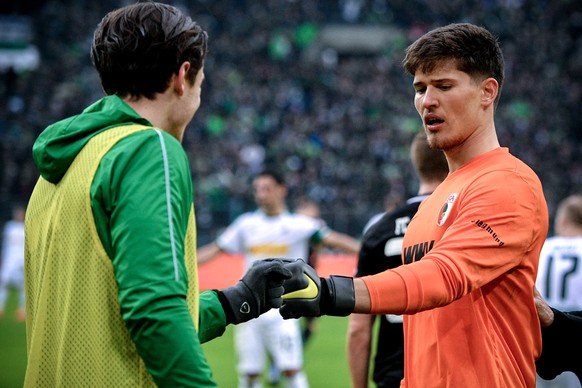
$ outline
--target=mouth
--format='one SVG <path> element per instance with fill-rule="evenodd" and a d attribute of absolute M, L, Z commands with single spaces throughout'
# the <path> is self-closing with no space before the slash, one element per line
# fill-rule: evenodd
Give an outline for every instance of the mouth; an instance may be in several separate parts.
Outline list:
<path fill-rule="evenodd" d="M 443 124 L 444 120 L 441 118 L 435 115 L 431 114 L 424 116 L 424 123 L 426 128 L 430 130 L 437 130 L 439 126 Z"/>

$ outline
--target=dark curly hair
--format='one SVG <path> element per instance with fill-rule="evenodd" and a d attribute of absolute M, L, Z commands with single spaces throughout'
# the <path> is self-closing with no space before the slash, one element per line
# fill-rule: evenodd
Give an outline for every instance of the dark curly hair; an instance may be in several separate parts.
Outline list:
<path fill-rule="evenodd" d="M 152 100 L 156 93 L 161 93 L 166 90 L 173 74 L 177 73 L 182 63 L 188 61 L 191 65 L 187 78 L 193 83 L 197 73 L 203 66 L 207 48 L 207 33 L 189 17 L 184 15 L 176 8 L 170 5 L 153 2 L 144 2 L 130 5 L 110 12 L 102 20 L 95 31 L 91 52 L 91 59 L 99 74 L 104 91 L 109 95 L 115 94 L 121 97 L 145 97 Z"/>

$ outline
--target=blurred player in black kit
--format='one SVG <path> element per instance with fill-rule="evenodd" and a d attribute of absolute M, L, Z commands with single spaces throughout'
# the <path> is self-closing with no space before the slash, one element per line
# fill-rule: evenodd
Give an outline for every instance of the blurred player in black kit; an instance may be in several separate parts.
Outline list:
<path fill-rule="evenodd" d="M 536 288 L 534 293 L 535 303 L 540 321 L 542 334 L 542 352 L 536 363 L 536 373 L 545 380 L 553 380 L 564 372 L 573 372 L 578 379 L 580 384 L 582 384 L 582 364 L 579 357 L 574 354 L 582 347 L 582 311 L 575 311 L 565 312 L 550 306 Z"/>
<path fill-rule="evenodd" d="M 405 205 L 385 214 L 365 232 L 358 258 L 357 277 L 379 273 L 401 265 L 402 240 L 408 224 L 416 212 L 422 200 L 428 196 L 445 178 L 449 171 L 444 152 L 429 147 L 425 134 L 421 131 L 414 138 L 411 145 L 411 160 L 420 181 L 418 195 L 407 200 Z M 402 315 L 381 316 L 372 378 L 378 387 L 399 387 L 404 374 L 404 346 Z M 349 319 L 348 338 L 348 359 L 353 388 L 368 387 L 368 373 L 371 356 L 372 330 L 376 316 L 365 314 L 352 314 Z"/>

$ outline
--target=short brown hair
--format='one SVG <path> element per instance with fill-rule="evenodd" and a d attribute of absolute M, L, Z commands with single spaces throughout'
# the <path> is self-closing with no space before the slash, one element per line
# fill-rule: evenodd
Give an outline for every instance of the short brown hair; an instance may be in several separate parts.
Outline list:
<path fill-rule="evenodd" d="M 499 99 L 504 78 L 504 59 L 498 41 L 487 29 L 468 23 L 457 23 L 438 28 L 428 32 L 413 43 L 406 49 L 406 53 L 403 63 L 405 70 L 413 76 L 419 70 L 428 74 L 439 64 L 445 61 L 454 60 L 458 70 L 465 72 L 474 80 L 482 80 L 488 78 L 495 78 L 499 85 L 499 92 L 496 100 L 496 104 Z"/>
<path fill-rule="evenodd" d="M 104 91 L 109 95 L 114 94 L 124 97 L 128 96 L 137 97 L 143 96 L 152 100 L 156 93 L 162 93 L 167 89 L 171 76 L 177 72 L 183 62 L 188 61 L 192 64 L 187 77 L 193 83 L 197 73 L 202 68 L 207 50 L 207 33 L 195 22 L 172 6 L 155 2 L 144 2 L 130 5 L 110 12 L 102 20 L 95 31 L 91 52 L 91 59 L 99 74 Z"/>
<path fill-rule="evenodd" d="M 441 181 L 445 179 L 449 172 L 448 164 L 444 152 L 441 150 L 430 148 L 425 132 L 421 131 L 414 138 L 411 147 L 411 159 L 414 167 L 421 180 L 426 181 Z"/>
<path fill-rule="evenodd" d="M 558 210 L 562 215 L 567 223 L 578 227 L 582 227 L 582 195 L 578 194 L 573 194 L 562 200 L 559 205 Z"/>

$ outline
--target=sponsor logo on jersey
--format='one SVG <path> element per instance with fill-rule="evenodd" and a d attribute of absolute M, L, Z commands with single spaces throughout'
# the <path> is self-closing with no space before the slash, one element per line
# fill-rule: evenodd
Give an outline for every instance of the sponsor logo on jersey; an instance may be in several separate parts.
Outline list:
<path fill-rule="evenodd" d="M 447 199 L 439 212 L 437 220 L 437 225 L 441 226 L 445 223 L 452 210 L 454 202 L 458 196 L 458 193 L 453 193 L 448 196 Z"/>
<path fill-rule="evenodd" d="M 286 244 L 259 244 L 249 247 L 249 251 L 252 255 L 259 256 L 283 256 L 287 254 L 289 250 L 289 246 Z"/>
<path fill-rule="evenodd" d="M 472 221 L 474 224 L 484 230 L 490 234 L 496 243 L 498 243 L 499 247 L 503 247 L 504 243 L 495 232 L 488 224 L 481 220 L 475 220 L 477 221 Z"/>
<path fill-rule="evenodd" d="M 435 241 L 431 239 L 431 241 L 415 244 L 411 246 L 404 248 L 403 253 L 403 258 L 404 264 L 409 264 L 415 261 L 422 259 L 425 255 L 427 253 L 433 248 Z"/>

